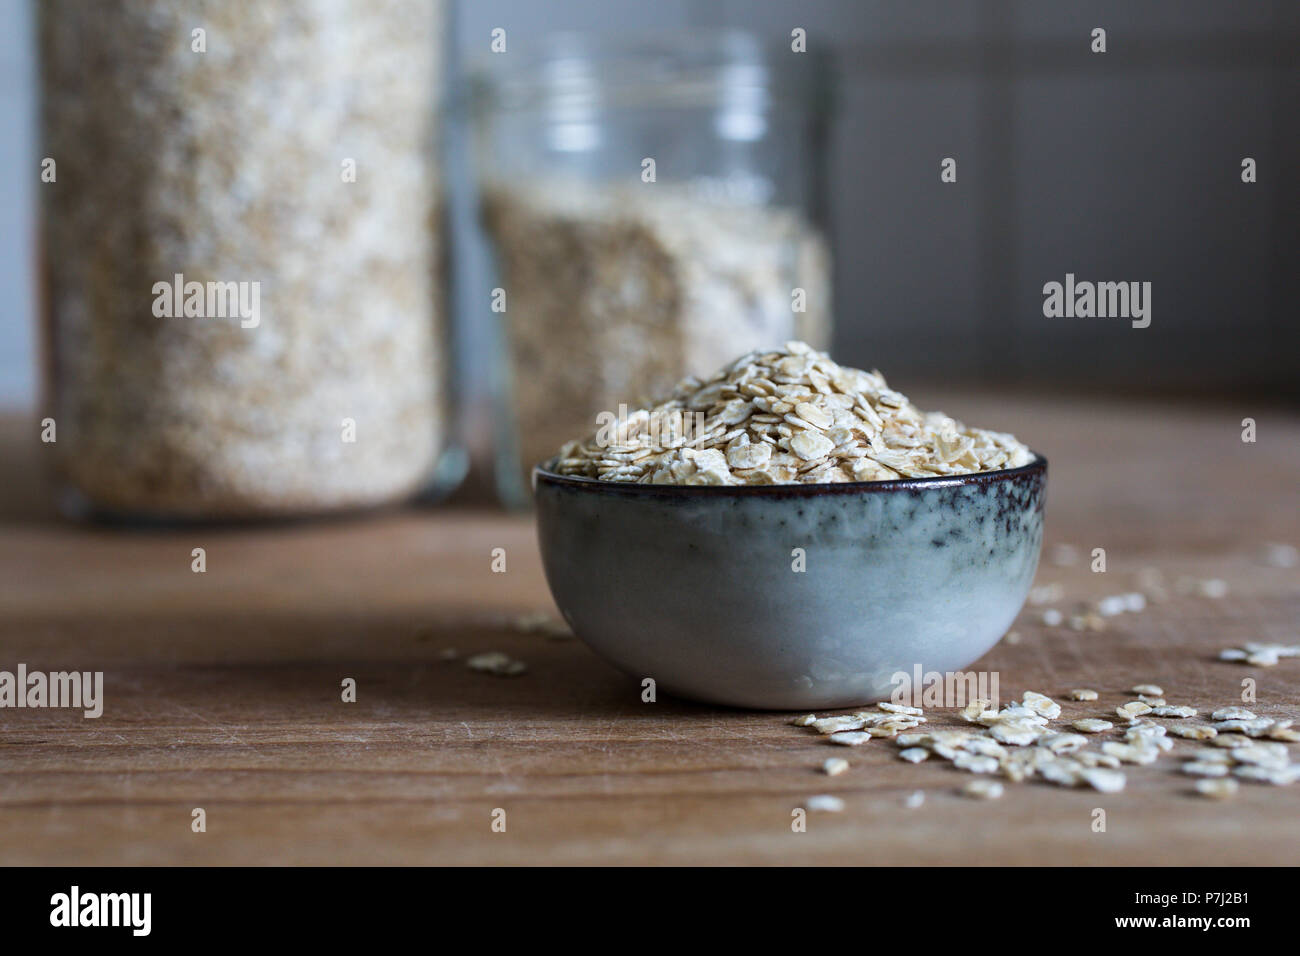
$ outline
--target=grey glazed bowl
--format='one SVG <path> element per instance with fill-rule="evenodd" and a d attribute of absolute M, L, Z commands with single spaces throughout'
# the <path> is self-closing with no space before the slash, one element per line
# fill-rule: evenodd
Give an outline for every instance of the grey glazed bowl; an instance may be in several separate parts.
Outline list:
<path fill-rule="evenodd" d="M 889 697 L 896 672 L 945 672 L 965 669 L 1000 639 L 1023 605 L 1037 567 L 1042 542 L 1047 461 L 1040 456 L 1022 468 L 975 475 L 843 484 L 726 487 L 625 484 L 560 476 L 538 467 L 533 476 L 539 539 L 547 580 L 556 603 L 576 635 L 607 661 L 637 679 L 654 678 L 658 690 L 702 701 L 758 709 L 822 709 L 853 706 Z M 805 571 L 795 572 L 795 548 L 803 548 Z"/>

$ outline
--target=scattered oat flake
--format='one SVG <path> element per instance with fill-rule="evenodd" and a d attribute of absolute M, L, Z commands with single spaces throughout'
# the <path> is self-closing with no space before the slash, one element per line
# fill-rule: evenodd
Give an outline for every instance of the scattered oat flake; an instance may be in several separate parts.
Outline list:
<path fill-rule="evenodd" d="M 879 724 L 865 728 L 865 733 L 872 737 L 890 738 L 895 737 L 902 730 L 910 729 L 917 725 L 913 723 L 901 723 L 897 724 L 889 723 L 887 724 Z"/>
<path fill-rule="evenodd" d="M 1290 722 L 1278 722 L 1268 718 L 1256 718 L 1251 720 L 1243 719 L 1235 719 L 1216 722 L 1213 727 L 1220 732 L 1234 732 L 1241 733 L 1249 737 L 1262 736 L 1279 724 L 1285 727 L 1289 727 Z"/>
<path fill-rule="evenodd" d="M 964 796 L 974 799 L 991 800 L 1001 798 L 1005 789 L 999 781 L 982 778 L 977 778 L 965 784 L 959 792 Z"/>
<path fill-rule="evenodd" d="M 810 725 L 817 732 L 824 735 L 828 735 L 843 731 L 859 730 L 867 723 L 864 719 L 854 716 L 839 716 L 815 719 Z"/>
<path fill-rule="evenodd" d="M 1189 775 L 1205 777 L 1223 777 L 1228 775 L 1230 771 L 1229 765 L 1225 763 L 1198 761 L 1194 760 L 1186 763 L 1180 768 L 1182 773 Z"/>
<path fill-rule="evenodd" d="M 1279 663 L 1281 659 L 1300 657 L 1300 645 L 1287 645 L 1272 643 L 1247 642 L 1239 647 L 1224 649 L 1218 656 L 1220 660 L 1250 663 L 1259 666 L 1273 666 Z"/>
<path fill-rule="evenodd" d="M 1124 734 L 1126 740 L 1132 741 L 1143 739 L 1162 738 L 1168 733 L 1165 726 L 1146 721 L 1139 720 L 1130 724 Z"/>
<path fill-rule="evenodd" d="M 512 659 L 503 652 L 493 651 L 474 655 L 467 659 L 466 664 L 469 669 L 498 676 L 519 676 L 527 671 L 527 666 L 524 662 Z"/>
<path fill-rule="evenodd" d="M 806 809 L 811 812 L 842 812 L 846 806 L 844 800 L 833 795 L 824 794 L 809 797 L 806 802 Z"/>
<path fill-rule="evenodd" d="M 1119 716 L 1129 720 L 1134 720 L 1138 717 L 1148 713 L 1153 709 L 1150 705 L 1140 701 L 1132 701 L 1116 707 L 1116 712 Z"/>
<path fill-rule="evenodd" d="M 1041 727 L 1025 722 L 1008 720 L 997 723 L 991 728 L 990 733 L 993 738 L 1001 742 L 1014 746 L 1026 746 L 1035 742 L 1044 733 Z"/>
<path fill-rule="evenodd" d="M 1145 695 L 1153 697 L 1162 697 L 1165 691 L 1157 685 L 1151 684 L 1139 684 L 1131 688 L 1131 693 L 1139 695 Z"/>
<path fill-rule="evenodd" d="M 999 763 L 997 759 L 991 756 L 960 751 L 955 754 L 952 759 L 953 765 L 959 769 L 978 774 L 993 774 L 999 769 Z"/>
<path fill-rule="evenodd" d="M 916 809 L 922 806 L 925 801 L 925 793 L 921 790 L 915 790 L 907 796 L 904 802 L 904 806 L 908 809 Z"/>
<path fill-rule="evenodd" d="M 1102 752 L 1117 758 L 1123 762 L 1143 765 L 1152 763 L 1159 757 L 1160 749 L 1154 746 L 1147 746 L 1142 742 L 1129 742 L 1107 741 L 1102 744 Z"/>
<path fill-rule="evenodd" d="M 930 756 L 929 751 L 921 747 L 910 747 L 900 751 L 899 756 L 906 761 L 913 763 L 918 763 L 925 760 Z"/>
<path fill-rule="evenodd" d="M 1126 784 L 1126 776 L 1122 771 L 1098 767 L 1096 768 L 1085 768 L 1079 771 L 1079 775 L 1085 783 L 1101 793 L 1116 793 L 1122 791 Z"/>
<path fill-rule="evenodd" d="M 849 767 L 848 761 L 842 758 L 828 758 L 822 765 L 823 772 L 830 776 L 836 776 L 846 771 Z"/>
<path fill-rule="evenodd" d="M 1088 742 L 1087 738 L 1079 734 L 1067 733 L 1052 733 L 1045 736 L 1038 742 L 1039 746 L 1054 754 L 1071 754 L 1087 746 Z"/>
<path fill-rule="evenodd" d="M 1273 769 L 1281 769 L 1289 764 L 1289 756 L 1284 744 L 1262 742 L 1245 747 L 1235 749 L 1230 752 L 1231 759 L 1239 763 L 1247 763 L 1267 766 Z"/>
<path fill-rule="evenodd" d="M 1182 738 L 1197 740 L 1207 740 L 1216 737 L 1218 732 L 1212 727 L 1201 725 L 1172 725 L 1168 728 L 1168 732 Z"/>
<path fill-rule="evenodd" d="M 546 612 L 529 612 L 516 616 L 511 623 L 515 629 L 523 633 L 538 633 L 553 639 L 567 639 L 573 637 L 572 631 L 568 628 L 567 624 Z"/>
<path fill-rule="evenodd" d="M 808 714 L 791 719 L 791 724 L 802 727 L 811 726 L 817 719 L 816 714 Z"/>
<path fill-rule="evenodd" d="M 1082 718 L 1072 722 L 1072 727 L 1081 732 L 1090 734 L 1099 733 L 1113 729 L 1114 724 L 1108 720 L 1097 718 Z"/>
<path fill-rule="evenodd" d="M 963 720 L 973 723 L 978 721 L 979 717 L 985 713 L 991 705 L 991 701 L 987 699 L 978 698 L 971 701 L 959 711 L 959 715 Z"/>
<path fill-rule="evenodd" d="M 1157 706 L 1152 709 L 1150 715 L 1155 717 L 1176 718 L 1180 719 L 1189 718 L 1197 716 L 1198 712 L 1195 708 L 1188 706 L 1166 706 Z"/>
<path fill-rule="evenodd" d="M 1290 785 L 1300 781 L 1300 764 L 1293 764 L 1285 768 L 1275 771 L 1273 777 L 1270 782 L 1276 785 Z"/>
<path fill-rule="evenodd" d="M 1225 800 L 1231 798 L 1238 792 L 1239 786 L 1236 780 L 1207 778 L 1198 781 L 1195 788 L 1199 794 L 1210 799 Z"/>
<path fill-rule="evenodd" d="M 1253 720 L 1257 718 L 1256 714 L 1244 708 L 1233 706 L 1212 711 L 1211 719 L 1215 721 L 1238 720 Z"/>
<path fill-rule="evenodd" d="M 1075 753 L 1074 758 L 1086 766 L 1093 767 L 1099 766 L 1114 769 L 1120 768 L 1122 764 L 1119 759 L 1111 755 L 1098 753 L 1093 751 L 1085 750 Z"/>
<path fill-rule="evenodd" d="M 1035 606 L 1049 604 L 1062 600 L 1065 596 L 1064 587 L 1058 582 L 1032 587 L 1027 598 L 1028 603 Z"/>
<path fill-rule="evenodd" d="M 858 746 L 871 740 L 872 736 L 870 733 L 858 731 L 842 731 L 830 735 L 829 739 L 832 743 L 845 746 Z"/>
<path fill-rule="evenodd" d="M 1279 568 L 1293 568 L 1300 564 L 1300 553 L 1295 546 L 1282 543 L 1267 543 L 1264 548 L 1263 555 L 1263 560 L 1266 565 Z"/>
<path fill-rule="evenodd" d="M 1069 620 L 1069 625 L 1072 630 L 1079 631 L 1101 631 L 1106 629 L 1105 617 L 1094 612 L 1085 613 L 1072 615 Z"/>
<path fill-rule="evenodd" d="M 961 749 L 974 753 L 996 756 L 1000 756 L 1008 752 L 999 742 L 988 737 L 980 736 L 970 736 L 960 743 Z"/>
<path fill-rule="evenodd" d="M 1057 703 L 1043 694 L 1031 691 L 1025 691 L 1022 700 L 1022 705 L 1046 718 L 1054 719 L 1060 715 L 1061 709 Z"/>
<path fill-rule="evenodd" d="M 1285 786 L 1295 782 L 1300 765 L 1278 767 L 1246 764 L 1235 767 L 1232 772 L 1234 777 L 1253 782 Z"/>
<path fill-rule="evenodd" d="M 1071 690 L 1069 693 L 1070 698 L 1076 701 L 1094 701 L 1098 699 L 1098 692 L 1091 689 L 1080 688 Z"/>
<path fill-rule="evenodd" d="M 1044 780 L 1062 787 L 1075 787 L 1083 782 L 1082 773 L 1087 768 L 1075 761 L 1068 759 L 1064 759 L 1045 764 L 1037 769 Z"/>
<path fill-rule="evenodd" d="M 914 707 L 888 702 L 877 703 L 877 708 L 882 711 L 907 715 L 912 716 L 921 716 L 924 711 L 920 708 Z"/>
<path fill-rule="evenodd" d="M 1197 593 L 1201 596 L 1213 599 L 1219 599 L 1227 596 L 1229 589 L 1227 582 L 1220 579 L 1207 579 L 1199 582 L 1197 586 Z"/>
<path fill-rule="evenodd" d="M 1114 595 L 1103 598 L 1097 602 L 1096 609 L 1097 613 L 1104 617 L 1112 617 L 1124 613 L 1127 609 L 1127 602 L 1124 595 Z"/>

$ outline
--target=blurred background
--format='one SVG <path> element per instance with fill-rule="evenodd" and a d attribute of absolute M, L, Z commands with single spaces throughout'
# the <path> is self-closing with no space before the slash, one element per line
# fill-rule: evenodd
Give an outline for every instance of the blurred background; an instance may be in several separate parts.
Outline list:
<path fill-rule="evenodd" d="M 604 0 L 479 0 L 444 4 L 429 25 L 428 95 L 398 104 L 412 116 L 436 108 L 433 134 L 447 234 L 430 247 L 442 267 L 434 282 L 447 303 L 436 341 L 411 345 L 446 368 L 433 386 L 455 414 L 432 447 L 413 454 L 410 476 L 369 476 L 322 493 L 318 505 L 379 500 L 427 480 L 455 485 L 465 452 L 493 461 L 507 502 L 523 494 L 508 462 L 532 458 L 617 396 L 637 397 L 685 371 L 708 371 L 745 340 L 798 334 L 830 347 L 839 362 L 881 369 L 907 393 L 931 383 L 1078 394 L 1252 395 L 1295 403 L 1297 245 L 1300 89 L 1300 7 L 1293 3 L 1162 0 L 1076 4 L 730 0 L 642 4 Z M 41 399 L 36 270 L 40 142 L 37 4 L 0 0 L 0 395 L 0 405 L 81 418 L 78 434 L 104 425 L 92 395 L 61 383 L 93 372 L 57 361 L 62 379 Z M 1069 273 L 1082 280 L 1151 282 L 1152 325 L 1138 330 L 1122 319 L 1044 318 L 1042 286 Z M 45 86 L 76 87 L 68 64 L 112 59 L 116 45 L 74 51 L 56 37 L 67 63 Z M 658 155 L 655 208 L 641 208 L 641 158 Z M 377 396 L 372 408 L 397 420 L 410 409 L 409 397 Z M 808 292 L 807 311 L 788 314 L 791 287 Z M 62 301 L 65 314 L 77 315 L 89 296 L 84 289 Z M 747 315 L 744 334 L 717 321 L 718 312 Z M 258 499 L 259 489 L 237 488 L 236 512 Z M 793 29 L 806 31 L 807 53 L 790 51 Z M 406 11 L 379 3 L 371 25 Z M 504 313 L 492 310 L 494 288 L 512 297 Z M 955 159 L 956 182 L 941 182 L 941 162 Z M 51 336 L 75 350 L 78 326 Z M 1255 160 L 1256 182 L 1241 181 L 1244 158 Z M 562 378 L 573 365 L 585 371 L 580 388 Z M 1105 29 L 1105 53 L 1092 52 L 1096 27 Z M 735 208 L 757 205 L 774 213 L 753 218 Z M 557 30 L 579 33 L 565 45 L 549 39 Z M 77 2 L 52 4 L 66 21 Z M 365 139 L 344 123 L 337 139 Z M 314 435 L 294 455 L 324 444 Z M 507 48 L 492 52 L 498 28 Z"/>
<path fill-rule="evenodd" d="M 1152 679 L 1206 712 L 1239 699 L 1242 665 L 1214 660 L 1225 648 L 1297 639 L 1300 442 L 1296 309 L 1300 7 L 1294 0 L 712 0 L 0 0 L 0 666 L 107 671 L 108 706 L 101 721 L 61 707 L 2 711 L 0 862 L 845 862 L 1280 862 L 1298 818 L 1269 788 L 1244 788 L 1236 806 L 1154 804 L 1188 789 L 1180 773 L 1140 784 L 1141 807 L 1106 841 L 1082 825 L 1086 795 L 1006 794 L 1008 822 L 1034 817 L 1033 833 L 989 830 L 984 806 L 936 791 L 914 825 L 874 826 L 907 785 L 870 746 L 836 782 L 813 783 L 816 755 L 785 747 L 773 714 L 720 713 L 664 698 L 650 715 L 640 688 L 576 645 L 548 591 L 524 471 L 608 412 L 760 347 L 802 336 L 846 364 L 878 368 L 918 405 L 1016 435 L 1052 461 L 1038 593 L 982 665 L 1011 689 L 1094 686 L 1107 694 Z M 1045 317 L 1043 286 L 1066 278 L 1150 284 L 1150 319 Z M 790 845 L 787 811 L 815 785 L 863 802 Z M 1299 696 L 1294 660 L 1250 677 L 1266 715 L 1294 716 Z M 520 838 L 506 842 L 479 824 L 504 805 Z M 190 830 L 194 805 L 213 811 L 208 838 Z M 927 586 L 865 561 L 862 575 Z M 737 561 L 760 560 L 747 540 L 734 541 Z"/>

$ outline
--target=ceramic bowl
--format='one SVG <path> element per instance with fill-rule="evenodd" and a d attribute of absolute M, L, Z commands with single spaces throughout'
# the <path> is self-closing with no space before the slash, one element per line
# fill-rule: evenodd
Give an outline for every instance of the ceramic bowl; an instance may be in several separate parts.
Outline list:
<path fill-rule="evenodd" d="M 965 669 L 1001 638 L 1023 605 L 1036 570 L 1042 543 L 1047 462 L 1039 456 L 1021 468 L 973 475 L 844 484 L 725 487 L 624 484 L 555 475 L 540 465 L 533 477 L 539 540 L 547 579 L 555 601 L 574 633 L 603 658 L 636 679 L 654 678 L 656 690 L 711 703 L 758 709 L 809 710 L 856 706 L 890 697 L 900 675 L 941 674 Z"/>

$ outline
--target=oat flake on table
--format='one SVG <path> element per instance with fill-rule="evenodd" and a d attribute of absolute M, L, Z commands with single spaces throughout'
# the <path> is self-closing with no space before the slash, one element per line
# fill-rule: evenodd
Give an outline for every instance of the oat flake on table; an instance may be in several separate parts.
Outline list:
<path fill-rule="evenodd" d="M 704 382 L 688 377 L 669 398 L 651 408 L 639 409 L 585 439 L 566 442 L 552 466 L 557 473 L 616 482 L 687 485 L 747 485 L 867 481 L 969 474 L 1024 466 L 1033 460 L 1032 452 L 1010 434 L 971 428 L 939 412 L 921 412 L 902 394 L 890 388 L 881 374 L 843 367 L 802 342 L 790 342 L 778 350 L 748 353 Z"/>

